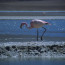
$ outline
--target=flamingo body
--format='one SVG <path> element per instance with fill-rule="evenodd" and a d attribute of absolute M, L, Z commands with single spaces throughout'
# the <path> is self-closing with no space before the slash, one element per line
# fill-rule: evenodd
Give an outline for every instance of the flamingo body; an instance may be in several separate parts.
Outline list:
<path fill-rule="evenodd" d="M 26 22 L 21 23 L 20 27 L 21 29 L 23 25 L 27 25 L 25 26 L 29 29 L 35 28 L 39 28 L 43 26 L 44 25 L 50 24 L 48 22 L 40 20 L 33 20 L 30 22 L 30 26 L 29 28 Z"/>
<path fill-rule="evenodd" d="M 42 26 L 47 24 L 49 22 L 47 22 L 40 20 L 32 20 L 32 22 L 30 24 L 32 28 L 38 28 L 42 27 Z"/>

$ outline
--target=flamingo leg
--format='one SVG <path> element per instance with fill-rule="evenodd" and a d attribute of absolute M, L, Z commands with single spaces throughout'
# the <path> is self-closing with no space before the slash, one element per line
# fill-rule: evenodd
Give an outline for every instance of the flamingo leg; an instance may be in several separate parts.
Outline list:
<path fill-rule="evenodd" d="M 45 27 L 41 27 L 44 28 L 44 31 L 41 37 L 41 40 L 43 40 L 43 36 L 47 29 Z"/>
<path fill-rule="evenodd" d="M 37 29 L 37 42 L 38 40 L 38 27 Z"/>

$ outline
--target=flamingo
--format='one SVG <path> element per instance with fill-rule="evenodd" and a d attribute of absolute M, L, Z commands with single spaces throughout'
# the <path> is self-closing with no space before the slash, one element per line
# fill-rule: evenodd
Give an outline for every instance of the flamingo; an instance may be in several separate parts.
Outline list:
<path fill-rule="evenodd" d="M 22 26 L 26 25 L 26 26 L 28 29 L 37 28 L 37 42 L 38 40 L 38 28 L 42 27 L 43 28 L 44 28 L 44 31 L 41 37 L 41 41 L 42 39 L 42 38 L 45 32 L 46 32 L 46 28 L 44 27 L 42 26 L 46 25 L 50 25 L 51 24 L 47 22 L 42 20 L 33 20 L 30 22 L 30 26 L 28 28 L 28 24 L 26 22 L 22 22 L 20 26 L 21 29 L 22 27 Z"/>

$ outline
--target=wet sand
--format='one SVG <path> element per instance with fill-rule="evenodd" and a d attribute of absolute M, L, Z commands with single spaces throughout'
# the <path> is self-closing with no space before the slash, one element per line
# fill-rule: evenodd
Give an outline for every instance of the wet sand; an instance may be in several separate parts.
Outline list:
<path fill-rule="evenodd" d="M 0 11 L 51 11 L 49 10 L 54 11 L 65 11 L 65 5 L 64 1 L 57 1 L 53 0 L 55 1 L 24 1 L 10 2 L 0 2 Z M 30 13 L 26 12 L 28 13 L 15 12 L 11 13 L 12 12 L 0 12 L 0 16 L 21 16 L 25 15 L 23 16 L 30 15 L 28 16 L 32 15 L 32 16 L 36 15 L 39 16 L 37 15 L 42 16 L 46 16 L 47 15 L 48 16 L 50 14 L 52 15 L 53 13 L 44 13 L 40 12 L 41 13 L 37 12 L 39 13 Z M 57 15 L 57 13 L 54 13 L 55 14 Z"/>
<path fill-rule="evenodd" d="M 37 41 L 37 39 L 35 35 L 11 35 L 5 34 L 7 35 L 3 34 L 0 34 L 0 42 L 24 42 L 33 41 Z M 65 41 L 65 37 L 52 37 L 44 36 L 43 39 L 43 41 Z M 39 37 L 39 41 L 41 41 L 40 36 Z"/>
<path fill-rule="evenodd" d="M 39 10 L 43 10 L 41 11 L 48 10 L 65 10 L 65 5 L 64 1 L 57 1 L 53 0 L 55 1 L 24 1 L 10 2 L 6 2 L 2 3 L 1 1 L 0 6 L 0 10 L 26 10 L 24 11 L 29 10 L 33 10 L 31 11 Z"/>

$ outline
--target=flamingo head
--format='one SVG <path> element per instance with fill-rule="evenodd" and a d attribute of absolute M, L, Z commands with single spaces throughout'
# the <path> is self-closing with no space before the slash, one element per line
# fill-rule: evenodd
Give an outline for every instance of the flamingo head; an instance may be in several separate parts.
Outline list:
<path fill-rule="evenodd" d="M 26 25 L 27 27 L 27 25 L 24 21 L 22 24 L 21 22 L 20 28 L 22 28 L 22 26 Z"/>

